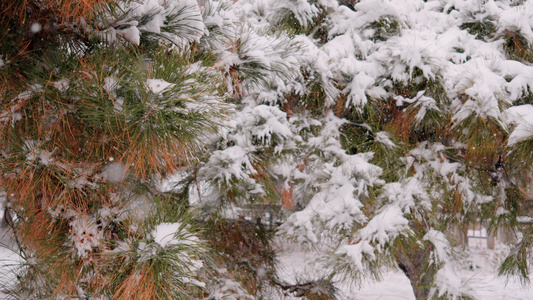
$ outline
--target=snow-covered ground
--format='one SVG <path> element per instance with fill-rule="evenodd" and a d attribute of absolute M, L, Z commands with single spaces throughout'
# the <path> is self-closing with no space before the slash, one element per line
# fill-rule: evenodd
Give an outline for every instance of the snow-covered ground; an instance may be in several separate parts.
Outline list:
<path fill-rule="evenodd" d="M 523 286 L 518 279 L 508 279 L 498 277 L 496 269 L 497 261 L 503 257 L 502 249 L 490 250 L 479 247 L 471 247 L 469 255 L 462 260 L 463 266 L 457 266 L 457 272 L 470 286 L 481 300 L 533 300 L 533 287 Z M 339 285 L 342 300 L 414 300 L 415 298 L 410 282 L 406 276 L 399 271 L 391 271 L 384 274 L 382 282 L 364 282 L 360 288 L 346 284 Z M 313 270 L 312 263 L 317 259 L 306 252 L 295 251 L 278 257 L 280 266 L 278 276 L 290 284 L 299 281 L 304 281 L 308 278 L 313 278 L 319 271 Z"/>
<path fill-rule="evenodd" d="M 479 270 L 474 272 L 470 271 L 459 272 L 464 278 L 468 278 L 468 282 L 478 295 L 478 299 L 487 300 L 533 300 L 533 288 L 521 286 L 520 281 L 514 280 L 510 280 L 506 283 L 506 279 L 497 277 L 495 273 Z M 383 281 L 364 285 L 361 289 L 352 291 L 352 296 L 349 296 L 345 299 L 370 300 L 414 300 L 415 298 L 409 281 L 406 276 L 399 272 L 390 272 L 385 275 Z"/>
<path fill-rule="evenodd" d="M 13 240 L 12 235 L 7 228 L 0 228 L 0 299 L 13 299 L 6 296 L 3 292 L 5 290 L 5 286 L 11 284 L 16 281 L 14 270 L 20 262 L 19 255 L 13 250 L 16 249 L 16 244 Z"/>

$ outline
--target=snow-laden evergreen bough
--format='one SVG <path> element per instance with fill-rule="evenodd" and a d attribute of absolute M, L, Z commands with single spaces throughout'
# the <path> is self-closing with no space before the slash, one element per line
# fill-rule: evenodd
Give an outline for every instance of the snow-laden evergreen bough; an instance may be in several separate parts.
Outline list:
<path fill-rule="evenodd" d="M 283 292 L 304 297 L 347 298 L 337 287 L 347 282 L 356 285 L 369 278 L 376 279 L 388 268 L 400 268 L 411 281 L 416 298 L 476 298 L 475 292 L 456 274 L 457 230 L 477 218 L 489 219 L 493 231 L 506 226 L 518 235 L 515 246 L 501 268 L 501 274 L 529 276 L 531 224 L 521 222 L 529 213 L 533 112 L 530 93 L 533 1 L 423 1 L 247 0 L 231 1 L 143 1 L 94 1 L 94 9 L 67 10 L 57 5 L 59 19 L 29 14 L 27 18 L 43 26 L 31 34 L 23 24 L 3 35 L 0 57 L 1 100 L 2 152 L 2 187 L 9 196 L 8 207 L 15 217 L 12 226 L 26 262 L 18 292 L 30 296 L 153 298 L 206 297 L 214 299 L 282 297 Z M 294 244 L 318 259 L 308 266 L 314 276 L 292 281 L 276 269 L 274 249 L 287 252 Z M 11 16 L 27 12 L 13 5 Z M 211 250 L 220 254 L 206 260 Z M 18 42 L 17 32 L 28 38 Z"/>
<path fill-rule="evenodd" d="M 158 179 L 195 163 L 211 137 L 225 121 L 231 106 L 223 102 L 223 73 L 214 67 L 210 57 L 193 49 L 208 31 L 197 1 L 93 1 L 93 6 L 84 11 L 66 12 L 65 8 L 75 3 L 30 1 L 24 6 L 2 7 L 2 17 L 9 31 L 2 31 L 2 82 L 1 137 L 2 141 L 1 184 L 7 195 L 7 210 L 11 216 L 11 224 L 23 262 L 16 275 L 20 280 L 19 285 L 9 286 L 9 294 L 14 298 L 172 299 L 195 297 L 203 294 L 202 268 L 209 255 L 192 212 L 175 197 L 165 195 L 156 189 Z M 25 25 L 13 20 L 22 14 L 38 28 L 27 34 Z M 27 37 L 21 42 L 18 35 Z"/>
<path fill-rule="evenodd" d="M 477 2 L 407 1 L 355 1 L 348 6 L 329 1 L 307 1 L 265 2 L 241 0 L 235 6 L 235 14 L 250 19 L 249 24 L 281 34 L 289 34 L 300 46 L 296 55 L 302 73 L 294 81 L 263 86 L 264 91 L 251 91 L 242 105 L 242 112 L 261 103 L 279 107 L 287 114 L 284 126 L 291 130 L 270 129 L 280 142 L 272 145 L 274 156 L 268 156 L 272 174 L 276 177 L 281 198 L 289 191 L 297 211 L 290 214 L 279 228 L 279 233 L 311 247 L 321 259 L 317 266 L 325 278 L 336 280 L 347 277 L 335 275 L 350 274 L 356 283 L 370 276 L 377 278 L 384 267 L 399 267 L 411 279 L 417 298 L 438 297 L 476 297 L 475 293 L 455 274 L 453 248 L 459 238 L 451 233 L 479 217 L 490 219 L 494 232 L 501 225 L 520 231 L 529 226 L 519 224 L 516 216 L 527 215 L 528 187 L 524 182 L 524 170 L 529 174 L 528 121 L 530 43 L 528 26 L 530 2 L 491 1 L 481 4 Z M 232 141 L 253 141 L 264 148 L 264 140 L 251 138 L 249 134 L 258 131 L 251 121 L 248 127 L 238 127 L 229 133 Z M 528 256 L 510 256 L 502 268 L 503 273 L 521 272 L 525 276 Z M 243 163 L 241 171 L 252 176 L 237 175 L 246 181 L 255 178 L 253 164 Z M 227 187 L 220 183 L 213 186 L 223 193 L 219 199 L 228 198 Z M 525 236 L 517 245 L 525 250 L 528 240 Z M 241 152 L 232 152 L 236 156 L 227 159 L 238 162 Z M 249 113 L 238 118 L 253 119 Z M 238 179 L 236 172 L 231 178 Z"/>

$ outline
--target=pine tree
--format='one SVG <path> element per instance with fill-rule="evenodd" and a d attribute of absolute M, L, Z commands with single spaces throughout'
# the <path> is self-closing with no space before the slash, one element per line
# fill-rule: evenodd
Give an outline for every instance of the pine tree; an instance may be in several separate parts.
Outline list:
<path fill-rule="evenodd" d="M 381 273 L 391 268 L 402 270 L 410 280 L 417 299 L 461 297 L 476 298 L 474 291 L 455 274 L 458 231 L 479 218 L 490 220 L 490 231 L 506 228 L 519 236 L 500 270 L 502 275 L 519 275 L 528 280 L 532 226 L 524 221 L 530 213 L 531 125 L 531 28 L 513 15 L 530 16 L 530 1 L 488 1 L 484 7 L 468 1 L 449 3 L 437 0 L 385 1 L 286 0 L 192 1 L 83 1 L 82 6 L 66 1 L 30 1 L 0 4 L 1 143 L 1 187 L 7 194 L 11 222 L 23 259 L 18 286 L 10 290 L 14 297 L 88 297 L 149 299 L 200 298 L 280 298 L 284 292 L 311 299 L 344 298 L 337 288 L 341 282 L 359 284 L 369 278 L 379 280 Z M 280 279 L 276 256 L 296 244 L 314 257 L 314 277 L 295 283 Z"/>
<path fill-rule="evenodd" d="M 496 5 L 483 7 L 467 2 L 451 5 L 437 1 L 359 1 L 345 6 L 333 1 L 271 1 L 267 3 L 242 0 L 236 4 L 238 13 L 256 21 L 255 26 L 280 35 L 288 34 L 299 47 L 295 55 L 302 71 L 290 82 L 264 84 L 260 90 L 249 90 L 241 111 L 262 103 L 286 112 L 288 124 L 278 119 L 291 133 L 269 129 L 281 141 L 275 144 L 274 156 L 263 151 L 260 172 L 248 152 L 234 152 L 215 161 L 237 162 L 242 168 L 225 179 L 230 185 L 216 183 L 210 186 L 237 207 L 244 205 L 234 201 L 249 185 L 248 191 L 263 192 L 264 182 L 258 182 L 255 175 L 269 171 L 284 183 L 278 190 L 281 200 L 289 198 L 294 202 L 284 213 L 289 214 L 279 229 L 280 235 L 309 246 L 318 258 L 316 269 L 323 276 L 311 284 L 290 285 L 274 280 L 276 284 L 311 298 L 311 293 L 303 287 L 317 289 L 318 282 L 324 285 L 322 291 L 331 296 L 336 292 L 327 285 L 348 277 L 357 284 L 365 278 L 379 279 L 380 273 L 389 267 L 401 269 L 411 281 L 417 298 L 475 297 L 473 290 L 455 274 L 455 252 L 463 250 L 457 244 L 462 228 L 480 218 L 490 220 L 493 233 L 502 226 L 525 235 L 502 266 L 502 273 L 528 275 L 528 226 L 520 225 L 520 215 L 528 214 L 527 186 L 519 174 L 529 173 L 527 139 L 529 89 L 523 78 L 528 74 L 529 29 L 510 16 L 515 13 L 527 14 L 528 3 L 501 1 Z M 230 133 L 231 147 L 242 141 L 255 140 L 251 147 L 264 146 L 264 139 L 244 138 L 245 134 L 256 132 L 256 122 L 241 123 Z M 245 80 L 246 74 L 238 74 L 239 81 Z M 213 174 L 205 173 L 207 183 Z M 245 194 L 244 200 L 256 199 Z M 249 119 L 249 114 L 238 119 Z"/>
<path fill-rule="evenodd" d="M 198 50 L 206 28 L 196 1 L 135 2 L 131 1 L 83 1 L 81 5 L 73 1 L 25 1 L 1 4 L 2 32 L 0 74 L 2 82 L 1 152 L 1 185 L 8 196 L 6 205 L 12 220 L 11 224 L 24 262 L 16 273 L 21 282 L 9 291 L 14 298 L 65 298 L 98 297 L 122 299 L 174 299 L 204 294 L 199 271 L 209 256 L 193 214 L 179 196 L 164 194 L 157 189 L 160 179 L 194 163 L 222 122 L 229 107 L 223 101 L 221 88 L 222 77 L 208 52 Z"/>

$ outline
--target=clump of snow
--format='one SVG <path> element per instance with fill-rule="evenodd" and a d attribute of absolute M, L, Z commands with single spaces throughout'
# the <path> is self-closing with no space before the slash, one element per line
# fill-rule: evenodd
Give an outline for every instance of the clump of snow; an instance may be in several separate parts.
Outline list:
<path fill-rule="evenodd" d="M 525 140 L 533 136 L 533 105 L 527 104 L 525 105 L 515 106 L 508 109 L 504 112 L 507 124 L 514 126 L 514 129 L 510 135 L 508 139 L 508 145 L 511 146 L 515 144 Z"/>
<path fill-rule="evenodd" d="M 189 232 L 186 226 L 179 222 L 173 223 L 160 223 L 153 229 L 151 233 L 154 240 L 159 245 L 164 248 L 169 247 L 173 245 L 196 245 L 199 241 L 198 237 Z"/>
<path fill-rule="evenodd" d="M 38 22 L 33 22 L 35 23 L 32 23 L 30 28 L 30 32 L 33 34 L 40 32 L 42 29 L 42 28 L 41 24 L 37 23 Z"/>
<path fill-rule="evenodd" d="M 52 157 L 53 153 L 49 151 L 40 148 L 41 142 L 32 140 L 27 140 L 24 144 L 24 148 L 27 152 L 26 156 L 26 160 L 33 163 L 37 163 L 43 165 L 48 165 L 54 161 Z"/>
<path fill-rule="evenodd" d="M 161 29 L 165 24 L 165 17 L 162 15 L 157 14 L 153 16 L 152 20 L 151 20 L 144 25 L 139 27 L 141 28 L 140 29 L 145 31 L 148 32 L 157 33 L 161 33 Z"/>
<path fill-rule="evenodd" d="M 103 171 L 100 175 L 103 179 L 111 183 L 117 183 L 121 182 L 125 179 L 126 175 L 126 168 L 124 164 L 123 163 L 115 162 L 111 162 L 113 163 L 108 163 L 105 167 Z"/>
<path fill-rule="evenodd" d="M 449 242 L 443 233 L 437 230 L 431 229 L 426 234 L 423 239 L 431 242 L 435 248 L 435 254 L 439 261 L 446 263 L 452 263 L 451 254 L 451 247 Z"/>
<path fill-rule="evenodd" d="M 409 178 L 403 179 L 399 182 L 391 182 L 383 186 L 383 192 L 381 196 L 389 201 L 399 206 L 403 212 L 408 213 L 418 206 L 427 209 L 431 209 L 431 200 L 423 183 L 416 178 L 411 177 Z"/>
<path fill-rule="evenodd" d="M 443 46 L 438 41 L 439 36 L 431 30 L 403 30 L 401 36 L 396 36 L 389 39 L 386 43 L 387 50 L 382 52 L 379 58 L 385 65 L 390 65 L 391 71 L 391 76 L 393 80 L 407 83 L 412 77 L 414 70 L 418 69 L 422 71 L 424 77 L 428 79 L 434 79 L 442 72 L 443 68 L 447 65 L 446 52 Z"/>
<path fill-rule="evenodd" d="M 383 145 L 387 148 L 391 149 L 397 147 L 395 143 L 390 140 L 390 133 L 382 131 L 376 133 L 375 138 L 376 142 L 377 142 Z"/>
<path fill-rule="evenodd" d="M 388 205 L 381 210 L 378 214 L 371 219 L 365 227 L 358 231 L 358 233 L 362 240 L 374 243 L 378 249 L 383 247 L 388 243 L 394 240 L 398 235 L 410 232 L 407 219 L 403 215 L 403 213 L 398 205 Z"/>
<path fill-rule="evenodd" d="M 255 106 L 249 105 L 235 115 L 231 126 L 236 128 L 229 133 L 227 138 L 232 141 L 238 146 L 244 149 L 252 149 L 261 146 L 268 146 L 274 143 L 278 145 L 277 149 L 288 149 L 286 141 L 293 137 L 287 117 L 286 113 L 282 111 L 276 106 L 260 105 Z M 256 139 L 258 143 L 252 143 Z"/>
<path fill-rule="evenodd" d="M 159 94 L 168 88 L 172 88 L 174 85 L 174 84 L 167 82 L 161 79 L 148 79 L 147 81 L 147 85 L 150 90 L 155 94 Z"/>
<path fill-rule="evenodd" d="M 163 178 L 157 182 L 158 189 L 162 192 L 166 192 L 173 191 L 177 193 L 181 193 L 183 191 L 184 185 L 180 184 L 181 181 L 186 179 L 188 175 L 188 173 L 184 171 L 180 172 L 178 172 L 170 175 L 164 178 Z"/>
<path fill-rule="evenodd" d="M 407 99 L 399 95 L 394 97 L 397 106 L 401 106 L 405 103 L 415 103 L 414 107 L 420 107 L 416 115 L 415 114 L 415 119 L 416 123 L 420 123 L 423 119 L 428 111 L 432 111 L 431 110 L 439 112 L 441 111 L 437 105 L 437 102 L 433 98 L 425 96 L 425 90 L 418 92 L 416 96 L 412 99 Z"/>
<path fill-rule="evenodd" d="M 201 44 L 203 48 L 208 49 L 216 53 L 223 53 L 229 44 L 236 39 L 236 33 L 238 26 L 235 21 L 239 18 L 235 15 L 236 5 L 230 5 L 228 0 L 223 1 L 207 1 L 201 11 L 206 29 L 204 35 L 201 40 Z"/>
<path fill-rule="evenodd" d="M 208 181 L 200 181 L 194 183 L 190 185 L 189 190 L 189 194 L 188 201 L 190 205 L 201 205 L 206 204 L 209 202 L 217 202 L 214 200 L 220 198 L 219 190 Z"/>
<path fill-rule="evenodd" d="M 209 172 L 213 176 L 205 175 L 210 178 L 223 180 L 226 184 L 234 178 L 238 180 L 245 179 L 251 174 L 256 174 L 257 172 L 253 167 L 246 150 L 238 146 L 234 146 L 223 150 L 217 151 L 212 155 L 207 163 L 208 167 L 201 169 L 205 172 Z"/>
<path fill-rule="evenodd" d="M 500 31 L 502 32 L 505 30 L 516 30 L 527 39 L 529 43 L 533 42 L 533 32 L 532 28 L 533 24 L 533 6 L 530 1 L 525 1 L 524 5 L 520 5 L 512 7 L 508 7 L 502 10 L 499 14 L 499 19 L 498 21 L 501 27 Z"/>
<path fill-rule="evenodd" d="M 361 271 L 361 272 L 368 268 L 365 264 L 375 259 L 374 248 L 370 245 L 369 241 L 360 241 L 354 244 L 345 245 L 339 248 L 336 252 L 336 254 L 341 255 L 346 255 L 349 259 L 349 263 L 354 266 L 356 270 Z"/>
<path fill-rule="evenodd" d="M 467 284 L 466 284 L 464 280 L 460 278 L 449 264 L 445 264 L 437 273 L 434 281 L 435 287 L 431 289 L 429 299 L 433 298 L 434 296 L 441 297 L 445 295 L 447 299 L 453 299 L 453 300 L 466 296 L 470 297 L 474 299 L 478 299 L 477 293 Z"/>
<path fill-rule="evenodd" d="M 274 23 L 278 23 L 289 15 L 293 15 L 299 24 L 306 28 L 312 20 L 319 12 L 318 8 L 313 4 L 308 3 L 307 1 L 297 0 L 270 0 L 269 6 L 277 8 L 275 10 L 271 10 L 269 15 L 267 17 L 270 21 Z"/>
<path fill-rule="evenodd" d="M 178 259 L 170 263 L 179 265 L 179 270 L 183 270 L 184 274 L 175 274 L 177 280 L 186 283 L 191 283 L 204 288 L 204 283 L 197 280 L 193 277 L 196 271 L 203 267 L 203 262 L 196 257 L 204 249 L 200 247 L 200 242 L 199 238 L 190 232 L 187 226 L 179 222 L 173 223 L 160 223 L 151 231 L 151 235 L 154 240 L 154 243 L 139 245 L 138 251 L 141 251 L 141 260 L 146 261 L 156 256 L 160 255 L 161 248 L 167 249 L 163 251 L 174 251 Z M 159 246 L 154 248 L 154 245 Z"/>
<path fill-rule="evenodd" d="M 452 105 L 459 107 L 453 118 L 455 122 L 460 122 L 472 115 L 478 117 L 486 119 L 491 118 L 500 122 L 501 118 L 500 101 L 509 103 L 508 97 L 508 93 L 505 87 L 507 83 L 503 76 L 495 72 L 496 66 L 489 60 L 482 58 L 475 58 L 453 68 L 458 72 L 457 82 L 454 87 L 454 92 L 458 94 L 464 94 L 468 96 L 468 100 L 462 104 L 458 99 Z"/>
<path fill-rule="evenodd" d="M 180 243 L 180 240 L 176 239 L 175 235 L 180 229 L 182 225 L 178 222 L 179 223 L 162 223 L 157 226 L 152 232 L 155 242 L 162 246 L 162 247 L 166 247 L 170 245 L 174 245 Z"/>
<path fill-rule="evenodd" d="M 62 79 L 52 83 L 53 86 L 57 88 L 60 92 L 65 92 L 69 87 L 69 80 L 67 79 Z"/>
<path fill-rule="evenodd" d="M 139 29 L 136 27 L 132 26 L 125 29 L 118 30 L 114 31 L 118 34 L 122 36 L 128 41 L 136 45 L 140 45 L 140 37 L 141 33 Z"/>
<path fill-rule="evenodd" d="M 340 93 L 334 83 L 335 76 L 330 68 L 330 59 L 328 55 L 324 50 L 313 43 L 310 39 L 300 35 L 294 37 L 294 41 L 300 45 L 301 53 L 297 58 L 300 65 L 304 67 L 308 71 L 313 73 L 323 89 L 325 94 L 325 104 L 328 108 L 334 105 L 338 96 Z"/>

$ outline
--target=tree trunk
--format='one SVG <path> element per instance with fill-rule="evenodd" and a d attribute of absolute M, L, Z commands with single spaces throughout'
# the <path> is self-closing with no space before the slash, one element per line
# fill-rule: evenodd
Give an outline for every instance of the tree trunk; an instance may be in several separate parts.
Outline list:
<path fill-rule="evenodd" d="M 402 270 L 409 279 L 413 288 L 414 294 L 417 300 L 427 300 L 432 286 L 433 279 L 437 271 L 435 267 L 429 264 L 430 254 L 429 249 L 417 249 L 406 253 L 402 251 L 397 253 L 396 257 L 399 268 Z"/>

